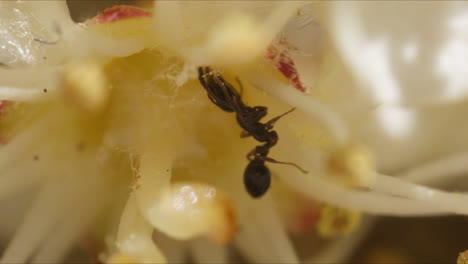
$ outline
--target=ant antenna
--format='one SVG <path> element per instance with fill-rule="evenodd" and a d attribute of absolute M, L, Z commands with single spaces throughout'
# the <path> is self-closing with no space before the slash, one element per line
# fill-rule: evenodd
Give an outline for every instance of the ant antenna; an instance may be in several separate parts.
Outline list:
<path fill-rule="evenodd" d="M 296 109 L 296 107 L 293 107 L 293 108 L 284 113 L 280 115 L 275 117 L 264 124 L 267 130 L 269 130 L 273 128 L 274 123 L 275 123 L 281 118 L 290 113 Z M 243 138 L 245 138 L 251 136 L 251 135 L 252 134 L 247 131 L 241 131 L 240 137 Z"/>
<path fill-rule="evenodd" d="M 276 123 L 279 119 L 295 110 L 296 108 L 297 107 L 293 107 L 293 108 L 282 114 L 276 117 L 275 117 L 267 122 L 266 121 L 265 126 L 269 129 L 273 128 L 274 123 Z"/>
<path fill-rule="evenodd" d="M 239 87 L 240 87 L 239 92 L 241 99 L 242 97 L 244 88 L 242 83 L 239 78 L 240 77 L 235 76 L 237 77 L 235 78 L 237 83 L 238 83 Z"/>
<path fill-rule="evenodd" d="M 269 157 L 261 157 L 262 160 L 272 163 L 288 165 L 292 166 L 296 168 L 302 172 L 302 173 L 307 174 L 308 174 L 308 171 L 302 168 L 298 165 L 294 163 L 290 162 L 284 162 L 278 161 Z"/>

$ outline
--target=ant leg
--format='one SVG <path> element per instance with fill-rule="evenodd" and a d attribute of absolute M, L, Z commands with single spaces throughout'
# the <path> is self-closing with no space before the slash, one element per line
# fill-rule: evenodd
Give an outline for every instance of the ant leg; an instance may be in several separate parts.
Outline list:
<path fill-rule="evenodd" d="M 199 67 L 198 70 L 198 78 L 199 80 L 202 85 L 202 86 L 207 87 L 208 85 L 206 81 L 206 73 L 204 68 L 203 67 Z"/>
<path fill-rule="evenodd" d="M 226 102 L 230 104 L 233 111 L 237 112 L 237 113 L 241 111 L 244 106 L 241 100 L 241 96 L 239 94 L 232 85 L 225 81 L 223 77 L 222 76 L 218 74 L 214 79 L 214 80 L 218 85 L 221 89 L 224 96 Z"/>
<path fill-rule="evenodd" d="M 278 121 L 279 119 L 295 110 L 296 109 L 294 106 L 293 108 L 286 112 L 272 119 L 265 123 L 265 126 L 268 130 L 273 128 L 274 123 Z"/>
<path fill-rule="evenodd" d="M 254 160 L 256 155 L 255 154 L 257 149 L 255 148 L 251 150 L 247 155 L 247 159 L 250 161 Z"/>
<path fill-rule="evenodd" d="M 307 174 L 308 172 L 308 171 L 302 168 L 298 165 L 294 163 L 288 162 L 284 162 L 278 161 L 274 159 L 267 157 L 262 157 L 263 160 L 268 162 L 273 163 L 289 165 L 293 166 L 302 172 L 302 173 Z"/>
<path fill-rule="evenodd" d="M 240 137 L 243 138 L 244 138 L 252 136 L 252 134 L 244 130 L 242 132 L 241 130 Z"/>

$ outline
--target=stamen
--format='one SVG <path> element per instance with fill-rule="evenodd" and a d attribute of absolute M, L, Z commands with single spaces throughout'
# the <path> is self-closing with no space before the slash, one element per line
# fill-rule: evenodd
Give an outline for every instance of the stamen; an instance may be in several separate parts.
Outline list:
<path fill-rule="evenodd" d="M 0 175 L 0 201 L 17 193 L 23 191 L 36 184 L 41 180 L 42 174 L 38 169 L 33 162 L 23 162 L 20 167 L 15 167 L 5 172 Z"/>
<path fill-rule="evenodd" d="M 66 255 L 83 233 L 97 213 L 98 209 L 103 202 L 102 196 L 92 195 L 84 195 L 80 197 L 79 203 L 69 215 L 62 219 L 54 233 L 49 235 L 49 239 L 44 241 L 44 244 L 37 254 L 30 263 L 63 263 Z"/>
<path fill-rule="evenodd" d="M 18 158 L 13 164 L 21 163 L 21 166 L 15 166 L 13 165 L 5 168 L 0 175 L 0 201 L 10 196 L 26 190 L 30 187 L 35 185 L 43 180 L 46 175 L 50 173 L 50 164 L 48 161 L 44 161 L 39 157 L 45 157 L 53 155 L 52 153 L 56 150 L 56 145 L 52 144 L 42 145 L 24 150 L 23 156 Z M 0 156 L 4 150 L 0 148 Z M 15 140 L 19 140 L 16 138 L 11 144 L 15 144 Z"/>
<path fill-rule="evenodd" d="M 63 195 L 65 181 L 61 178 L 57 178 L 50 182 L 44 186 L 31 208 L 28 212 L 3 254 L 0 263 L 22 263 L 26 262 L 50 231 L 59 219 L 65 216 L 67 210 L 74 197 L 66 196 Z"/>
<path fill-rule="evenodd" d="M 232 64 L 239 64 L 244 63 L 256 55 L 261 53 L 268 43 L 268 39 L 265 39 L 264 33 L 255 23 L 252 17 L 238 14 L 236 15 L 232 15 L 224 19 L 221 24 L 215 28 L 217 30 L 213 32 L 208 44 L 209 46 L 208 50 L 213 54 L 215 63 L 227 65 Z"/>
<path fill-rule="evenodd" d="M 40 119 L 36 122 L 25 128 L 22 133 L 18 134 L 10 141 L 5 145 L 0 148 L 0 172 L 2 172 L 6 169 L 16 164 L 15 162 L 27 156 L 31 153 L 33 153 L 33 149 L 37 148 L 37 145 L 40 144 L 42 137 L 48 132 L 50 128 L 49 126 L 50 122 L 48 122 L 50 116 L 46 114 Z"/>
<path fill-rule="evenodd" d="M 93 113 L 101 111 L 106 105 L 109 94 L 110 87 L 104 74 L 103 67 L 100 63 L 93 61 L 87 61 L 70 65 L 65 71 L 63 81 L 63 89 L 66 99 L 81 110 Z"/>
<path fill-rule="evenodd" d="M 337 263 L 341 262 L 345 259 L 348 259 L 353 252 L 356 247 L 367 237 L 367 235 L 372 228 L 375 218 L 368 216 L 363 219 L 363 220 L 359 228 L 359 230 L 351 235 L 340 237 L 333 241 L 332 244 L 323 250 L 321 250 L 319 254 L 308 260 L 304 261 L 304 263 Z"/>
<path fill-rule="evenodd" d="M 343 183 L 349 187 L 369 188 L 375 181 L 375 164 L 372 153 L 362 145 L 353 144 L 341 147 L 340 147 L 330 154 L 326 164 L 328 175 L 339 183 Z"/>
<path fill-rule="evenodd" d="M 116 253 L 116 254 L 111 255 L 107 261 L 105 262 L 108 264 L 135 264 L 142 263 L 137 259 L 131 256 L 120 253 Z M 158 262 L 153 262 L 156 263 Z"/>
<path fill-rule="evenodd" d="M 38 98 L 42 95 L 44 95 L 43 89 L 25 89 L 10 87 L 0 87 L 0 97 L 2 100 L 19 101 L 30 101 L 34 100 Z"/>
<path fill-rule="evenodd" d="M 116 245 L 119 251 L 110 257 L 107 262 L 110 263 L 125 263 L 125 259 L 129 260 L 131 259 L 135 261 L 129 263 L 164 263 L 166 262 L 165 258 L 159 249 L 157 248 L 152 239 L 153 228 L 143 217 L 138 209 L 136 200 L 133 193 L 128 200 L 121 218 L 117 237 L 116 241 Z"/>
<path fill-rule="evenodd" d="M 468 201 L 468 196 L 457 193 L 451 193 L 427 187 L 396 178 L 381 174 L 378 174 L 376 183 L 374 189 L 381 192 L 413 199 L 417 200 L 426 201 L 435 207 L 442 208 L 446 211 L 461 214 L 468 215 L 468 209 L 466 205 Z"/>
<path fill-rule="evenodd" d="M 45 96 L 44 89 L 48 91 L 54 91 L 57 85 L 57 81 L 61 67 L 49 67 L 45 66 L 39 69 L 35 68 L 27 69 L 0 69 L 0 100 L 23 101 L 30 101 L 40 99 Z"/>
<path fill-rule="evenodd" d="M 169 42 L 168 44 L 183 44 L 183 37 L 187 36 L 186 28 L 183 24 L 182 17 L 182 13 L 180 9 L 180 2 L 174 1 L 155 1 L 154 15 L 153 16 L 154 20 L 154 24 L 158 32 L 158 35 L 164 36 L 163 41 L 165 40 Z M 164 25 L 172 25 L 169 27 Z"/>
<path fill-rule="evenodd" d="M 240 207 L 241 212 L 240 216 L 244 218 L 241 219 L 242 228 L 236 238 L 236 245 L 248 259 L 254 262 L 263 263 L 299 263 L 299 259 L 290 239 L 275 209 L 268 193 L 264 198 L 254 201 L 242 201 L 238 203 Z"/>
<path fill-rule="evenodd" d="M 424 183 L 425 184 L 437 183 L 441 181 L 447 181 L 451 178 L 460 176 L 464 176 L 468 171 L 467 163 L 468 165 L 468 153 L 460 153 L 450 156 L 446 157 L 420 165 L 410 169 L 397 177 L 408 180 L 412 182 Z"/>
<path fill-rule="evenodd" d="M 402 216 L 411 216 L 434 215 L 447 214 L 448 212 L 443 206 L 434 206 L 426 202 L 385 195 L 370 191 L 360 191 L 347 188 L 326 180 L 321 177 L 304 175 L 293 173 L 286 174 L 282 173 L 275 174 L 286 184 L 308 197 L 341 207 L 346 208 L 353 209 L 372 214 Z"/>
<path fill-rule="evenodd" d="M 319 234 L 325 237 L 333 237 L 344 233 L 348 233 L 354 230 L 360 221 L 360 213 L 356 211 L 335 207 L 327 204 L 323 204 L 320 209 L 320 215 L 317 227 Z"/>
<path fill-rule="evenodd" d="M 188 246 L 187 241 L 184 241 L 173 239 L 155 230 L 154 240 L 155 242 L 164 254 L 167 260 L 167 263 L 186 263 L 189 257 Z"/>
<path fill-rule="evenodd" d="M 220 263 L 229 263 L 229 258 L 228 249 L 226 246 L 214 243 L 206 238 L 202 237 L 190 241 L 191 255 L 196 263 L 211 263 L 215 264 Z"/>

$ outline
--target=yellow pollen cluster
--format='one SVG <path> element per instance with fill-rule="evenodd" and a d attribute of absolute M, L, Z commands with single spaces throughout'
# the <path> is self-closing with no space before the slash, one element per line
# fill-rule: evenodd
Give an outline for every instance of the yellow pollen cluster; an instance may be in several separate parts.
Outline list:
<path fill-rule="evenodd" d="M 91 113 L 97 113 L 103 110 L 107 103 L 110 91 L 110 87 L 103 70 L 102 64 L 96 61 L 85 61 L 81 62 L 73 63 L 67 66 L 63 75 L 62 90 L 66 100 L 67 101 L 81 110 Z"/>
<path fill-rule="evenodd" d="M 319 218 L 317 225 L 317 229 L 320 234 L 325 237 L 333 237 L 344 233 L 348 233 L 352 231 L 356 228 L 360 221 L 361 215 L 359 212 L 351 210 L 336 207 L 331 205 L 323 204 L 320 209 Z"/>
<path fill-rule="evenodd" d="M 371 187 L 375 179 L 375 163 L 371 152 L 364 146 L 356 144 L 352 144 L 338 149 L 331 153 L 326 164 L 330 177 L 346 186 L 358 188 L 367 188 Z"/>

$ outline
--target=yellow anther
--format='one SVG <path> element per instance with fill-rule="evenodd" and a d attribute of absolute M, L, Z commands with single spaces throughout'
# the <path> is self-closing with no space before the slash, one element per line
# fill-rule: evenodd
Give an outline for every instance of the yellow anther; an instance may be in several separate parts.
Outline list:
<path fill-rule="evenodd" d="M 237 231 L 237 211 L 234 205 L 230 199 L 226 198 L 221 198 L 219 202 L 219 206 L 223 213 L 221 215 L 221 219 L 218 223 L 218 225 L 213 225 L 213 229 L 208 235 L 212 240 L 221 244 L 225 244 L 231 241 Z"/>
<path fill-rule="evenodd" d="M 133 264 L 142 263 L 133 257 L 122 253 L 116 253 L 112 255 L 111 255 L 106 262 L 106 263 L 111 264 L 115 263 L 116 264 Z"/>
<path fill-rule="evenodd" d="M 319 220 L 317 226 L 318 231 L 322 236 L 327 237 L 331 237 L 342 234 L 352 232 L 350 231 L 354 230 L 360 221 L 361 216 L 359 212 L 340 208 L 325 204 L 321 206 Z"/>
<path fill-rule="evenodd" d="M 67 101 L 81 110 L 88 112 L 95 113 L 101 111 L 106 106 L 108 99 L 110 87 L 104 73 L 102 64 L 95 61 L 85 61 L 83 62 L 73 63 L 66 67 L 63 77 L 63 93 Z"/>
<path fill-rule="evenodd" d="M 359 187 L 366 188 L 371 186 L 375 180 L 375 162 L 372 153 L 365 147 L 361 145 L 350 145 L 339 149 L 331 153 L 327 163 L 328 172 L 331 177 L 341 183 L 351 187 Z"/>
<path fill-rule="evenodd" d="M 457 264 L 468 264 L 468 250 L 465 251 L 460 253 L 457 259 Z"/>
<path fill-rule="evenodd" d="M 264 33 L 255 23 L 251 17 L 238 14 L 227 17 L 212 33 L 212 37 L 210 43 L 210 49 L 216 58 L 216 62 L 220 64 L 238 64 L 245 63 L 257 56 L 261 55 L 264 50 L 266 44 L 268 44 L 265 38 Z"/>

